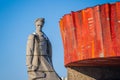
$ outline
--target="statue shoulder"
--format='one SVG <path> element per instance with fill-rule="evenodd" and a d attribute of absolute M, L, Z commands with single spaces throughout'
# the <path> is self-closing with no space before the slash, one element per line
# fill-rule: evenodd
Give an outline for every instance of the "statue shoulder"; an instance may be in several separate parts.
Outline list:
<path fill-rule="evenodd" d="M 36 34 L 31 34 L 28 36 L 28 40 L 33 40 L 35 35 Z"/>

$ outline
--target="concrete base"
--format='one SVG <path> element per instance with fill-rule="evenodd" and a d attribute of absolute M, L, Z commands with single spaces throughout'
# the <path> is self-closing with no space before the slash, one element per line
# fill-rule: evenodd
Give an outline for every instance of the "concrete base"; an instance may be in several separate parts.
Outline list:
<path fill-rule="evenodd" d="M 67 67 L 68 75 L 68 80 L 120 80 L 120 67 Z"/>

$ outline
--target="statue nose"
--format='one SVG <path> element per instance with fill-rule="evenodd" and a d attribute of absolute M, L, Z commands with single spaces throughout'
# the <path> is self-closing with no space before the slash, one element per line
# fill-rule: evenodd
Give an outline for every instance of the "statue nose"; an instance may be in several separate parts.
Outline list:
<path fill-rule="evenodd" d="M 39 25 L 37 25 L 37 27 L 42 27 Z"/>

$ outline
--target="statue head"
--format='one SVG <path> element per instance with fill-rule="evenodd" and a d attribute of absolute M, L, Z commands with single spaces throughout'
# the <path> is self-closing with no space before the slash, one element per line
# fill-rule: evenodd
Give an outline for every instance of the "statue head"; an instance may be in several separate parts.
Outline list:
<path fill-rule="evenodd" d="M 37 30 L 41 30 L 44 24 L 44 18 L 39 18 L 35 20 L 35 25 Z"/>

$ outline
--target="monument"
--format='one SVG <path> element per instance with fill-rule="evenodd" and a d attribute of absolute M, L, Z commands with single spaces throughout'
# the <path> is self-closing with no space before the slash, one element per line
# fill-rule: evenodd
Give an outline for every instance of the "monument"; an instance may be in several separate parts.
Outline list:
<path fill-rule="evenodd" d="M 65 66 L 67 69 L 67 79 L 70 80 L 120 80 L 120 2 L 116 2 L 111 4 L 109 3 L 101 5 L 97 5 L 93 7 L 90 7 L 80 10 L 74 12 L 73 10 L 70 14 L 65 14 L 60 20 L 60 28 L 61 36 L 63 41 L 64 51 L 64 62 Z"/>
<path fill-rule="evenodd" d="M 52 49 L 51 44 L 48 38 L 42 30 L 45 20 L 44 22 L 44 18 L 39 18 L 35 21 L 36 31 L 36 32 L 32 34 L 29 35 L 27 43 L 26 61 L 27 69 L 28 67 L 28 72 L 29 80 L 61 80 L 60 78 L 55 71 L 53 67 L 52 60 Z"/>

